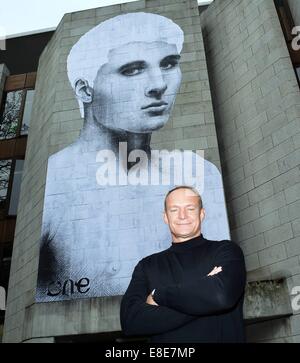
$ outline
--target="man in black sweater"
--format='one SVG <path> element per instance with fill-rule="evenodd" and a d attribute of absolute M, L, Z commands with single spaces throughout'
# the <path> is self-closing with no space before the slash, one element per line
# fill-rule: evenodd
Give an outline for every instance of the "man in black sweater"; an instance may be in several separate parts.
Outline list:
<path fill-rule="evenodd" d="M 194 188 L 182 186 L 173 189 L 166 195 L 165 202 L 164 220 L 169 226 L 172 237 L 172 243 L 169 249 L 151 255 L 142 259 L 135 267 L 132 278 L 127 290 L 122 299 L 120 315 L 122 329 L 125 335 L 140 335 L 149 336 L 149 342 L 182 343 L 207 342 L 244 342 L 243 305 L 246 276 L 245 265 L 243 253 L 239 246 L 233 242 L 227 240 L 221 241 L 213 241 L 205 239 L 201 232 L 201 223 L 205 216 L 205 212 L 200 195 Z"/>

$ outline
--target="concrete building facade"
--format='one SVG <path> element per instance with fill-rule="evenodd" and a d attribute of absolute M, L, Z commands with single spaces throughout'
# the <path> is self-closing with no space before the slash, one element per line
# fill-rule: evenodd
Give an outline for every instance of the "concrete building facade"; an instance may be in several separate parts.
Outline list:
<path fill-rule="evenodd" d="M 215 1 L 200 18 L 205 40 L 207 61 L 209 68 L 219 144 L 222 154 L 222 166 L 233 238 L 241 243 L 247 261 L 248 279 L 263 280 L 273 278 L 286 278 L 290 289 L 299 285 L 300 266 L 299 261 L 300 244 L 298 228 L 300 211 L 299 192 L 300 162 L 299 139 L 299 110 L 300 101 L 298 84 L 273 1 Z M 294 315 L 286 320 L 272 321 L 251 326 L 248 338 L 252 340 L 293 341 L 292 337 L 299 342 L 300 316 L 295 310 Z"/>
<path fill-rule="evenodd" d="M 184 30 L 185 38 L 181 61 L 183 81 L 177 97 L 171 121 L 152 138 L 152 146 L 156 149 L 203 149 L 207 160 L 211 161 L 222 172 L 232 238 L 242 247 L 245 255 L 249 282 L 270 281 L 285 281 L 288 290 L 282 290 L 284 304 L 290 304 L 292 288 L 300 285 L 300 192 L 300 151 L 299 147 L 300 125 L 300 95 L 296 76 L 280 23 L 274 2 L 262 0 L 216 0 L 200 14 L 196 0 L 141 0 L 136 2 L 83 11 L 65 15 L 40 57 L 20 196 L 8 292 L 3 342 L 56 342 L 60 337 L 93 334 L 109 334 L 120 331 L 119 310 L 121 296 L 113 296 L 48 303 L 35 303 L 35 294 L 37 279 L 42 218 L 48 157 L 74 141 L 78 136 L 83 124 L 76 99 L 67 78 L 66 61 L 71 48 L 83 34 L 99 23 L 116 15 L 131 12 L 148 12 L 163 15 L 177 23 Z M 295 309 L 285 316 L 269 313 L 269 317 L 247 326 L 248 341 L 283 342 L 300 342 L 300 312 Z M 261 317 L 264 302 L 260 300 L 261 306 L 255 314 L 249 311 L 245 315 Z M 1 64 L 0 69 L 0 92 L 2 78 L 8 74 Z M 259 291 L 252 295 L 259 300 Z"/>

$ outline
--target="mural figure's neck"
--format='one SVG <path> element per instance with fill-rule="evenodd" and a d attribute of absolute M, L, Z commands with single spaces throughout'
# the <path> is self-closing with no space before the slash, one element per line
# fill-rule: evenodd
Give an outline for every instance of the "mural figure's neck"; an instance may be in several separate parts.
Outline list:
<path fill-rule="evenodd" d="M 117 130 L 109 129 L 93 120 L 85 120 L 85 123 L 79 137 L 79 143 L 86 145 L 84 149 L 98 151 L 106 149 L 112 150 L 121 163 L 126 169 L 126 162 L 127 164 L 127 171 L 138 162 L 128 162 L 128 157 L 131 152 L 135 150 L 143 150 L 147 155 L 149 161 L 151 158 L 151 149 L 150 145 L 152 132 L 146 133 L 135 133 L 123 130 Z M 124 150 L 124 145 L 126 145 L 126 154 L 120 156 L 120 143 L 124 143 L 122 150 Z"/>
<path fill-rule="evenodd" d="M 147 155 L 148 160 L 152 159 L 151 158 L 151 150 L 150 145 L 151 137 L 151 133 L 136 133 L 126 132 L 126 139 L 121 141 L 126 142 L 127 142 L 127 156 L 126 160 L 124 160 L 120 159 L 122 163 L 125 167 L 125 162 L 127 162 L 127 171 L 139 161 L 138 159 L 136 162 L 130 162 L 128 161 L 128 157 L 131 152 L 135 150 L 140 150 L 144 151 Z M 120 158 L 120 154 L 119 157 Z"/>

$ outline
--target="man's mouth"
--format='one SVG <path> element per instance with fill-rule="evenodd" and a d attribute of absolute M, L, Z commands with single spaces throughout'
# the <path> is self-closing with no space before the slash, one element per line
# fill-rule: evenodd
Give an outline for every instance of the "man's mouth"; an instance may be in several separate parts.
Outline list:
<path fill-rule="evenodd" d="M 161 112 L 165 110 L 168 103 L 167 103 L 163 101 L 158 101 L 160 102 L 154 102 L 148 105 L 144 106 L 140 109 L 145 110 L 152 112 Z"/>

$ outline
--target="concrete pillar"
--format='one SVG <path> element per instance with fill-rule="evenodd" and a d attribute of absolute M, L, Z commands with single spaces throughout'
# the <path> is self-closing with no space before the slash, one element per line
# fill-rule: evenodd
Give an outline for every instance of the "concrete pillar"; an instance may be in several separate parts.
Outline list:
<path fill-rule="evenodd" d="M 299 259 L 300 255 L 300 202 L 299 198 L 300 178 L 299 162 L 300 158 L 300 92 L 275 6 L 273 1 L 263 1 L 259 0 L 245 1 L 215 0 L 201 15 L 201 20 L 211 85 L 219 146 L 222 151 L 221 162 L 223 171 L 232 235 L 244 251 L 248 273 L 250 281 L 286 278 L 291 296 L 292 287 L 299 286 L 300 276 Z M 282 320 L 287 322 L 281 330 L 280 325 L 273 324 L 267 337 L 270 340 L 285 337 L 299 337 L 299 310 L 295 310 L 290 318 Z"/>

